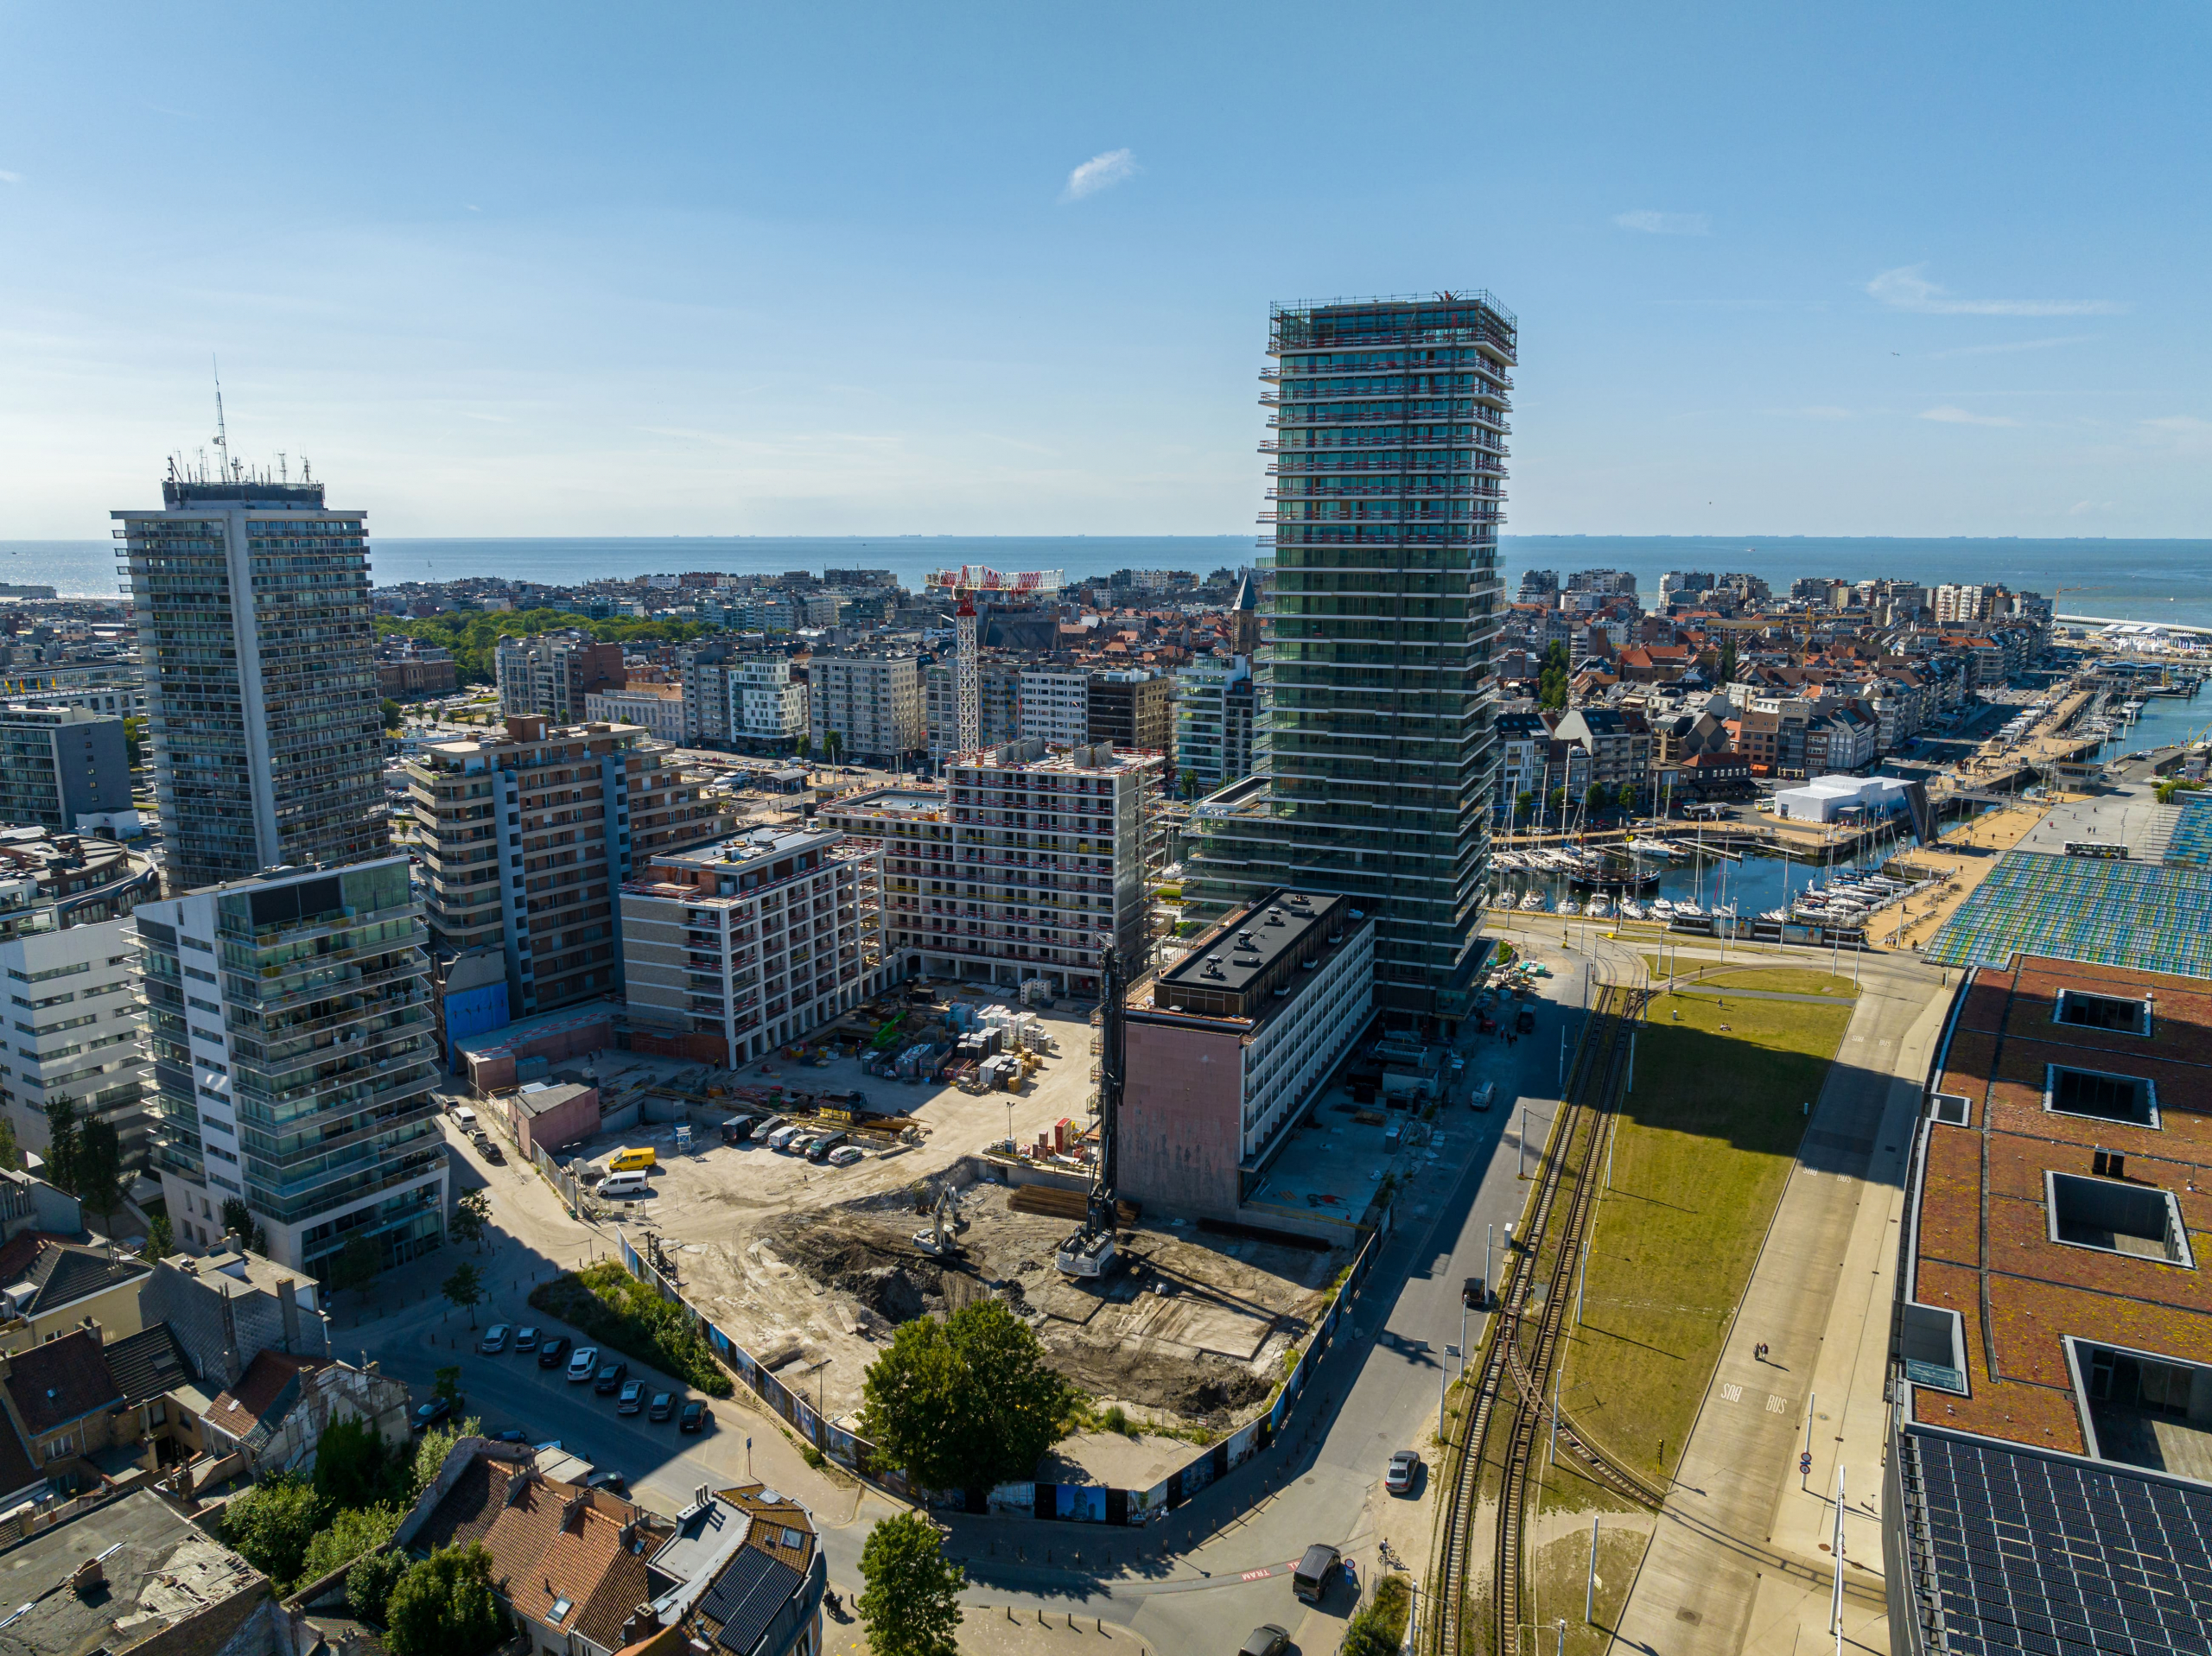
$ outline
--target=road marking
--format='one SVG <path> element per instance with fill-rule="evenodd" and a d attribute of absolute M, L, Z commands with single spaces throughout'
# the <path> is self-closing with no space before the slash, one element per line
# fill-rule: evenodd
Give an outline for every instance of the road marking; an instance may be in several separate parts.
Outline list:
<path fill-rule="evenodd" d="M 1270 1567 L 1263 1567 L 1242 1573 L 1241 1579 L 1247 1582 L 1270 1577 L 1274 1572 Z"/>
<path fill-rule="evenodd" d="M 1786 1399 L 1777 1395 L 1769 1394 L 1766 1400 L 1766 1409 L 1768 1412 L 1780 1414 L 1789 1412 L 1789 1404 Z"/>
<path fill-rule="evenodd" d="M 1720 1389 L 1723 1399 L 1732 1403 L 1741 1400 L 1742 1388 L 1739 1385 L 1732 1383 L 1724 1384 Z"/>

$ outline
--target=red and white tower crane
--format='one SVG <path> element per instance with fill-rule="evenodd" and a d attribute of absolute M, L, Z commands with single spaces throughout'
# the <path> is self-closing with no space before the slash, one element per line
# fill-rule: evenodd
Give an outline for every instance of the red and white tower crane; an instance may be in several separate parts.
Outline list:
<path fill-rule="evenodd" d="M 981 750 L 976 593 L 1057 593 L 1064 584 L 1062 571 L 1003 573 L 982 566 L 963 566 L 959 569 L 931 572 L 925 578 L 926 587 L 950 592 L 957 597 L 955 617 L 957 633 L 956 688 L 957 711 L 957 753 L 965 756 Z"/>

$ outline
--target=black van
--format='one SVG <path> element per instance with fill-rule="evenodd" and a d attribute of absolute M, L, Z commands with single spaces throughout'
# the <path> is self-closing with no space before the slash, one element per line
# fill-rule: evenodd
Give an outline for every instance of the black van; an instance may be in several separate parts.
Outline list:
<path fill-rule="evenodd" d="M 1307 1548 L 1294 1573 L 1292 1583 L 1295 1596 L 1303 1602 L 1319 1604 L 1337 1577 L 1341 1567 L 1341 1555 L 1336 1548 L 1321 1544 L 1314 1544 Z"/>

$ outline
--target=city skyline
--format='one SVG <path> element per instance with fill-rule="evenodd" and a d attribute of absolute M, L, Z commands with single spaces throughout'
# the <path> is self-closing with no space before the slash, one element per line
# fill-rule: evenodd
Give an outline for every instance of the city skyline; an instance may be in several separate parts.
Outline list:
<path fill-rule="evenodd" d="M 1281 238 L 1270 100 L 1248 67 L 1258 14 L 1135 15 L 1117 29 L 1048 18 L 689 18 L 680 54 L 660 35 L 595 35 L 581 12 L 308 17 L 239 5 L 223 28 L 106 28 L 65 12 L 18 20 L 16 93 L 0 123 L 0 219 L 22 255 L 3 276 L 15 395 L 0 417 L 8 538 L 82 536 L 168 452 L 212 430 L 212 359 L 221 360 L 237 453 L 351 477 L 391 534 L 1228 532 L 1249 521 L 1261 490 L 1248 379 L 1265 343 L 1250 320 L 1266 302 L 1465 280 L 1510 294 L 1544 373 L 1522 382 L 1512 522 L 1521 532 L 2188 535 L 2209 502 L 2202 259 L 2202 122 L 2187 73 L 2209 26 L 2198 10 L 2160 6 L 2085 35 L 2049 10 L 1708 19 L 1471 17 L 1421 9 L 1333 49 L 1348 83 L 1401 71 L 1403 40 L 1512 61 L 1469 124 L 1462 98 L 1403 97 L 1302 150 L 1300 189 L 1362 204 L 1358 239 Z M 281 215 L 174 215 L 181 169 L 244 173 Z M 209 111 L 160 90 L 206 73 L 279 90 Z M 392 119 L 327 118 L 356 95 L 296 66 L 343 62 Z M 156 223 L 159 257 L 121 258 Z"/>

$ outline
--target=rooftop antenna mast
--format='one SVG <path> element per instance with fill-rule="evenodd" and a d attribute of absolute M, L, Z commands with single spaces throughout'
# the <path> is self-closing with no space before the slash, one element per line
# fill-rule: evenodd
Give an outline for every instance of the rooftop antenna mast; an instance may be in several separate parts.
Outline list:
<path fill-rule="evenodd" d="M 227 443 L 226 427 L 220 387 L 219 361 L 211 355 L 213 375 L 218 429 L 213 441 L 220 453 L 221 474 L 225 482 L 232 480 L 232 464 Z"/>

